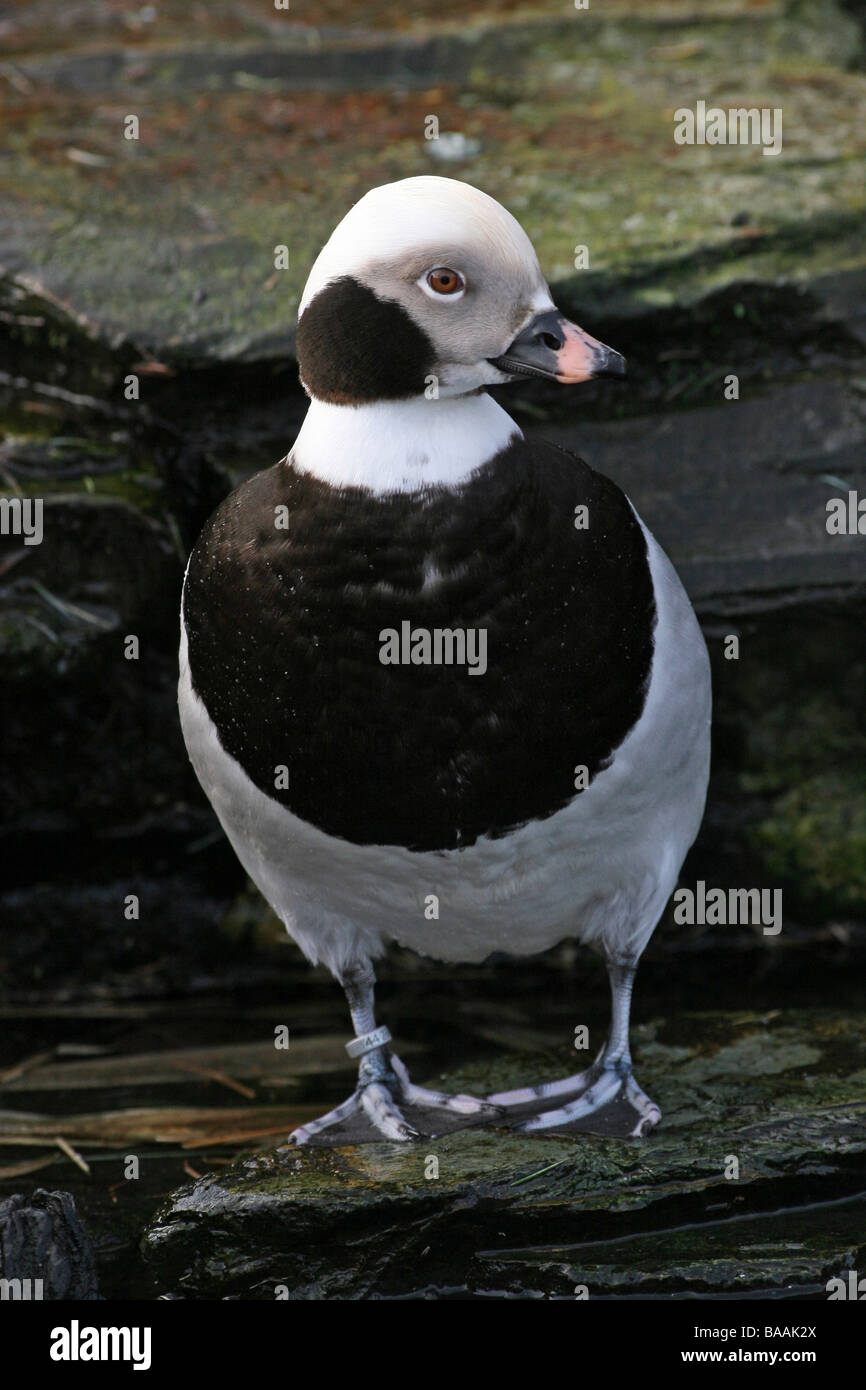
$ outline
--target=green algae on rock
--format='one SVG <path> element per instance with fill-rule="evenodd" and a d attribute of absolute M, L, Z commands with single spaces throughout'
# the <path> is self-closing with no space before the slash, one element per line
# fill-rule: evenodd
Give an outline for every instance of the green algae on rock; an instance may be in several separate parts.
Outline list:
<path fill-rule="evenodd" d="M 861 40 L 855 20 L 827 0 L 805 7 L 734 5 L 705 15 L 683 6 L 603 7 L 565 16 L 552 5 L 506 18 L 486 15 L 487 5 L 448 20 L 425 9 L 408 32 L 315 31 L 295 22 L 271 24 L 266 46 L 251 40 L 261 18 L 245 11 L 228 42 L 215 21 L 208 43 L 175 11 L 167 18 L 169 42 L 123 47 L 110 27 L 79 52 L 65 32 L 59 53 L 46 54 L 35 33 L 10 66 L 7 154 L 1 181 L 0 263 L 41 283 L 112 332 L 125 334 L 169 360 L 263 360 L 291 352 L 297 298 L 312 259 L 349 204 L 375 183 L 438 170 L 424 126 L 433 113 L 442 132 L 461 133 L 467 154 L 448 168 L 506 203 L 526 226 L 552 281 L 574 278 L 575 246 L 589 248 L 589 267 L 574 284 L 596 302 L 608 276 L 632 278 L 626 292 L 640 311 L 699 297 L 735 279 L 794 281 L 863 264 L 857 229 L 834 229 L 834 217 L 862 218 L 864 209 Z M 723 105 L 784 109 L 783 155 L 766 159 L 755 146 L 679 147 L 673 140 L 674 111 L 708 95 Z M 140 118 L 140 140 L 124 140 L 119 96 Z M 290 248 L 289 269 L 274 272 L 274 246 Z"/>

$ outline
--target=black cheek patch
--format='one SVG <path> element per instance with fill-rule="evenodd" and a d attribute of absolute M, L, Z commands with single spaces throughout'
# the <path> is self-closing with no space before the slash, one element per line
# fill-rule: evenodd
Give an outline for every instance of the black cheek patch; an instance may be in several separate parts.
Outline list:
<path fill-rule="evenodd" d="M 301 379 L 310 394 L 321 400 L 344 405 L 421 396 L 434 363 L 433 343 L 399 303 L 383 299 L 348 275 L 333 282 L 318 293 L 304 311 L 297 328 L 297 354 Z"/>

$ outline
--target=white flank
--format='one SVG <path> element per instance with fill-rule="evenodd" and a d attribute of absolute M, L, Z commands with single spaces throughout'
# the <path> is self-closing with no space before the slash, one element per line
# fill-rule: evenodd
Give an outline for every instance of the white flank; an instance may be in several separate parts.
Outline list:
<path fill-rule="evenodd" d="M 564 810 L 495 840 L 484 838 L 462 850 L 415 853 L 398 846 L 361 846 L 328 835 L 301 820 L 260 791 L 222 747 L 208 712 L 191 687 L 185 630 L 182 623 L 179 700 L 183 731 L 192 764 L 241 862 L 308 958 L 335 971 L 358 954 L 378 955 L 386 938 L 439 960 L 477 962 L 497 950 L 520 955 L 541 952 L 567 936 L 640 952 L 649 938 L 676 883 L 678 870 L 702 818 L 709 768 L 711 694 L 708 657 L 698 623 L 674 569 L 654 539 L 646 532 L 658 614 L 650 685 L 644 711 L 604 772 Z M 434 893 L 439 899 L 439 920 L 426 920 L 424 899 Z M 562 730 L 563 758 L 571 758 L 568 730 Z M 527 673 L 527 679 L 543 679 L 543 672 Z"/>

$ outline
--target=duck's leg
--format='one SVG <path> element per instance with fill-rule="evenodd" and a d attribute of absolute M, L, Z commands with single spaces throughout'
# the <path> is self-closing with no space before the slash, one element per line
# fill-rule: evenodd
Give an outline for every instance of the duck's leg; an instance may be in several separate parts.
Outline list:
<path fill-rule="evenodd" d="M 600 1054 L 587 1070 L 562 1080 L 489 1096 L 491 1103 L 501 1106 L 518 1121 L 514 1127 L 527 1132 L 567 1126 L 594 1133 L 619 1137 L 643 1135 L 656 1126 L 662 1117 L 658 1106 L 647 1097 L 634 1078 L 629 1045 L 629 1021 L 632 988 L 638 959 L 625 953 L 606 957 L 612 997 L 612 1015 L 609 1036 Z M 539 1111 L 539 1103 L 550 1100 L 558 1102 L 554 1107 Z"/>
<path fill-rule="evenodd" d="M 374 1015 L 374 972 L 369 960 L 362 960 L 346 969 L 340 978 L 346 995 L 356 1036 L 346 1045 L 349 1056 L 359 1058 L 358 1086 L 352 1096 L 335 1109 L 294 1131 L 289 1137 L 291 1142 L 302 1145 L 324 1134 L 318 1142 L 344 1143 L 385 1138 L 400 1141 L 413 1140 L 443 1130 L 453 1129 L 468 1121 L 489 1122 L 501 1118 L 501 1111 L 492 1103 L 465 1094 L 451 1095 L 413 1085 L 403 1062 L 387 1048 L 392 1036 L 386 1027 L 377 1027 Z M 405 1117 L 401 1108 L 409 1109 L 411 1120 Z"/>

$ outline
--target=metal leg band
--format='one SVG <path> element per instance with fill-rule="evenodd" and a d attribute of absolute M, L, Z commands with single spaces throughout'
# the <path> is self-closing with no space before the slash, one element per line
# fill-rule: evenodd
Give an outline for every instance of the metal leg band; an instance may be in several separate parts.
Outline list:
<path fill-rule="evenodd" d="M 381 1026 L 363 1035 L 356 1037 L 346 1044 L 346 1051 L 351 1058 L 361 1057 L 383 1046 L 392 1040 L 392 1036 L 387 1026 Z"/>

